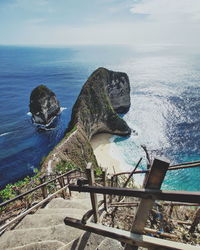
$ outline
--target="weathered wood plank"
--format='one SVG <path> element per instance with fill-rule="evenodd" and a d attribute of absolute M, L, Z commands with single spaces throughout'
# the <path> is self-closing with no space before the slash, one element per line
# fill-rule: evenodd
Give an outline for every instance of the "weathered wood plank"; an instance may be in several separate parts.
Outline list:
<path fill-rule="evenodd" d="M 151 167 L 149 175 L 147 176 L 146 183 L 144 183 L 144 187 L 150 189 L 154 189 L 158 190 L 160 189 L 166 173 L 168 169 L 169 165 L 169 162 L 166 162 L 158 159 L 154 159 L 154 161 L 152 167 Z M 132 232 L 142 233 L 143 230 L 147 220 L 149 213 L 153 206 L 155 199 L 152 199 L 153 197 L 150 199 L 142 199 L 138 207 L 136 214 L 135 219 L 133 223 Z"/>
<path fill-rule="evenodd" d="M 173 201 L 177 202 L 194 203 L 200 203 L 200 192 L 182 191 L 170 191 L 164 190 L 144 189 L 133 189 L 125 188 L 105 187 L 85 186 L 80 187 L 76 185 L 70 185 L 69 188 L 72 191 L 84 192 L 95 193 L 104 194 L 115 195 L 132 197 L 136 197 L 149 199 L 154 198 L 158 200 Z"/>
<path fill-rule="evenodd" d="M 99 220 L 98 207 L 97 201 L 97 197 L 96 193 L 90 193 L 91 201 L 91 203 L 94 215 L 94 220 L 96 224 Z M 88 179 L 89 185 L 93 186 L 95 182 L 94 171 L 92 167 L 92 163 L 88 163 L 87 167 L 86 168 L 86 174 Z"/>
<path fill-rule="evenodd" d="M 104 169 L 103 172 L 103 182 L 104 188 L 107 184 L 107 169 Z M 107 195 L 105 193 L 104 196 L 104 208 L 106 212 L 108 209 Z"/>
<path fill-rule="evenodd" d="M 174 234 L 166 233 L 165 232 L 161 232 L 157 230 L 145 227 L 144 230 L 145 232 L 150 233 L 152 234 L 161 236 L 166 237 L 173 239 L 176 239 L 178 237 Z"/>
<path fill-rule="evenodd" d="M 107 237 L 115 239 L 121 242 L 127 243 L 133 246 L 137 246 L 136 245 L 148 248 L 156 248 L 160 249 L 167 248 L 175 250 L 197 250 L 200 248 L 198 247 L 187 244 L 179 243 L 173 241 L 165 240 L 157 238 L 144 235 L 137 234 L 122 230 L 114 228 L 104 226 L 100 224 L 97 224 L 89 222 L 85 225 L 82 224 L 80 220 L 74 219 L 75 218 L 66 217 L 64 220 L 65 224 L 70 226 L 101 235 Z"/>
<path fill-rule="evenodd" d="M 154 161 L 150 169 L 149 175 L 145 178 L 144 185 L 145 188 L 148 188 L 158 190 L 160 189 L 166 173 L 168 169 L 170 163 L 169 162 L 158 159 L 154 159 Z M 154 196 L 150 199 L 142 199 L 137 209 L 137 211 L 132 225 L 131 232 L 134 233 L 138 233 L 142 234 L 150 212 L 152 208 L 155 201 L 155 200 Z M 126 245 L 125 250 L 133 249 L 129 245 Z M 137 247 L 133 248 L 137 249 Z"/>
<path fill-rule="evenodd" d="M 43 198 L 44 199 L 48 196 L 47 192 L 47 188 L 46 185 L 41 185 L 41 189 Z M 41 184 L 45 183 L 45 175 L 44 177 L 40 179 Z"/>

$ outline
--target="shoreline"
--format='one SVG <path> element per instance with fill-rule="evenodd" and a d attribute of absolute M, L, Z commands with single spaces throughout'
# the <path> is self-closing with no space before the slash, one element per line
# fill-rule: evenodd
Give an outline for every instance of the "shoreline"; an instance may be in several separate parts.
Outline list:
<path fill-rule="evenodd" d="M 111 174 L 122 172 L 131 171 L 133 168 L 133 166 L 127 164 L 123 158 L 122 154 L 121 153 L 118 149 L 114 142 L 112 134 L 104 133 L 103 133 L 95 135 L 90 142 L 93 149 L 94 154 L 97 160 L 98 165 L 103 168 L 107 168 L 107 173 L 113 175 Z M 135 175 L 134 180 L 136 186 L 141 187 L 142 183 L 142 181 L 140 177 Z"/>
<path fill-rule="evenodd" d="M 126 171 L 130 171 L 131 166 L 126 163 L 123 158 L 122 154 L 119 150 L 115 144 L 113 139 L 113 135 L 108 133 L 102 133 L 96 135 L 92 138 L 90 142 L 99 165 L 104 168 L 107 168 L 108 173 L 112 174 Z"/>
<path fill-rule="evenodd" d="M 97 160 L 99 166 L 100 166 L 103 168 L 107 168 L 107 172 L 110 174 L 121 172 L 123 171 L 120 160 L 113 157 L 112 155 L 116 153 L 113 147 L 112 148 L 112 143 L 110 140 L 112 136 L 111 134 L 105 133 L 100 133 L 102 134 L 98 134 L 93 137 L 92 138 L 90 142 L 93 149 L 94 154 Z"/>

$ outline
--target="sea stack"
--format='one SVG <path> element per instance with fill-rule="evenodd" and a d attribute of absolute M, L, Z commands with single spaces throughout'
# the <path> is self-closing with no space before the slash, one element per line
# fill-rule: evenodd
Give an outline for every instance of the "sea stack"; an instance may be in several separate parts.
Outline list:
<path fill-rule="evenodd" d="M 55 93 L 48 88 L 44 85 L 40 85 L 34 89 L 31 94 L 30 99 L 30 105 L 29 105 L 32 115 L 34 122 L 42 125 L 46 125 L 50 123 L 55 116 L 60 112 L 60 107 L 59 102 L 56 97 Z"/>

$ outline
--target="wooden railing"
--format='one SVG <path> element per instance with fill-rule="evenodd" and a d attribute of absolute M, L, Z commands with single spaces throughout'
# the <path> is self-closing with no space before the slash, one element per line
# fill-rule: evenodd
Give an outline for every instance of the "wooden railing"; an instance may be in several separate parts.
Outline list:
<path fill-rule="evenodd" d="M 193 163 L 187 163 L 169 166 L 169 162 L 158 159 L 154 159 L 152 166 L 147 170 L 143 171 L 146 175 L 142 189 L 134 189 L 125 187 L 133 175 L 139 171 L 135 171 L 141 160 L 141 158 L 133 171 L 128 173 L 129 175 L 122 188 L 116 187 L 117 183 L 116 179 L 121 173 L 114 174 L 111 179 L 111 187 L 106 185 L 107 181 L 104 176 L 103 186 L 95 185 L 94 174 L 91 164 L 88 164 L 87 169 L 87 178 L 89 179 L 78 183 L 81 185 L 69 185 L 69 190 L 74 191 L 90 193 L 93 214 L 95 223 L 87 222 L 87 216 L 81 221 L 66 217 L 64 221 L 66 225 L 70 225 L 81 229 L 116 239 L 122 242 L 126 243 L 125 250 L 134 249 L 138 249 L 138 246 L 141 246 L 153 249 L 199 249 L 199 247 L 189 245 L 156 238 L 153 238 L 145 235 L 144 232 L 157 231 L 145 227 L 149 214 L 152 209 L 154 204 L 160 200 L 167 201 L 170 205 L 174 206 L 182 204 L 187 204 L 191 206 L 200 206 L 200 192 L 172 191 L 164 190 L 160 190 L 163 181 L 167 171 L 189 167 L 195 167 L 200 166 L 200 161 Z M 104 209 L 111 206 L 112 199 L 107 199 L 106 195 L 122 197 L 137 197 L 142 199 L 137 204 L 137 211 L 132 224 L 131 232 L 129 232 L 113 228 L 111 229 L 99 224 L 99 219 L 97 198 L 97 194 L 104 194 Z M 200 215 L 199 208 L 193 221 L 190 225 L 193 232 L 200 220 Z M 169 236 L 173 239 L 173 234 Z M 90 215 L 91 217 L 91 210 Z"/>
<path fill-rule="evenodd" d="M 167 171 L 179 170 L 180 169 L 191 168 L 200 167 L 200 161 L 193 161 L 195 162 L 190 162 L 182 163 L 174 165 L 170 165 Z M 125 172 L 114 173 L 112 177 L 114 178 L 116 176 L 125 175 L 125 174 L 129 175 L 133 172 L 127 171 L 123 171 Z M 150 169 L 145 169 L 147 170 L 142 170 L 134 171 L 134 174 L 145 174 L 150 172 Z"/>
<path fill-rule="evenodd" d="M 81 177 L 85 177 L 85 173 L 79 170 L 72 170 L 60 175 L 59 175 L 48 181 L 44 182 L 44 180 L 49 176 L 43 176 L 42 180 L 42 184 L 38 185 L 30 190 L 27 191 L 11 199 L 0 204 L 0 208 L 4 208 L 4 206 L 6 211 L 6 207 L 13 204 L 13 207 L 16 201 L 21 201 L 27 196 L 31 194 L 32 196 L 35 192 L 40 191 L 40 195 L 41 201 L 37 201 L 37 204 L 31 205 L 27 208 L 28 207 L 22 207 L 20 208 L 26 211 L 24 213 L 24 211 L 19 213 L 19 215 L 13 217 L 15 217 L 16 218 L 9 220 L 11 221 L 4 223 L 11 218 L 11 215 L 10 218 L 7 217 L 3 219 L 1 217 L 0 225 L 2 225 L 0 228 L 0 235 L 7 228 L 11 225 L 18 222 L 20 220 L 25 216 L 31 212 L 35 211 L 35 210 L 44 205 L 57 195 L 62 195 L 63 198 L 69 197 L 71 195 L 71 191 L 68 190 L 68 187 L 71 181 L 74 179 L 76 180 Z M 55 189 L 52 193 L 48 189 L 48 185 L 52 185 L 50 184 L 54 184 Z M 67 190 L 69 191 L 67 194 Z"/>

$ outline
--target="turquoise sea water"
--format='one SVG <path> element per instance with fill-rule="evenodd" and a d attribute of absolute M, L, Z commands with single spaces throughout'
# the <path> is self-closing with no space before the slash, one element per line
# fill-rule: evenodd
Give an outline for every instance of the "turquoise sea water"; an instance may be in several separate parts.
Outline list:
<path fill-rule="evenodd" d="M 131 128 L 137 131 L 128 138 L 115 137 L 115 142 L 127 163 L 132 167 L 144 153 L 140 145 L 145 144 L 152 156 L 165 156 L 173 163 L 196 160 L 200 160 L 200 51 L 196 48 L 189 48 L 170 46 L 155 46 L 122 47 L 118 46 L 51 48 L 12 47 L 0 46 L 0 105 L 1 109 L 0 118 L 1 123 L 0 132 L 0 186 L 3 187 L 7 183 L 13 182 L 27 175 L 32 175 L 35 168 L 39 168 L 40 161 L 59 141 L 63 136 L 70 118 L 72 107 L 85 81 L 94 70 L 101 66 L 114 70 L 124 71 L 129 75 L 131 86 L 131 107 L 128 113 L 123 116 Z M 27 115 L 29 108 L 29 97 L 32 89 L 41 83 L 45 84 L 56 93 L 62 107 L 65 108 L 59 117 L 56 127 L 52 131 L 38 132 L 31 121 L 31 117 Z M 168 174 L 162 187 L 168 189 L 200 190 L 200 168 L 175 171 Z"/>

